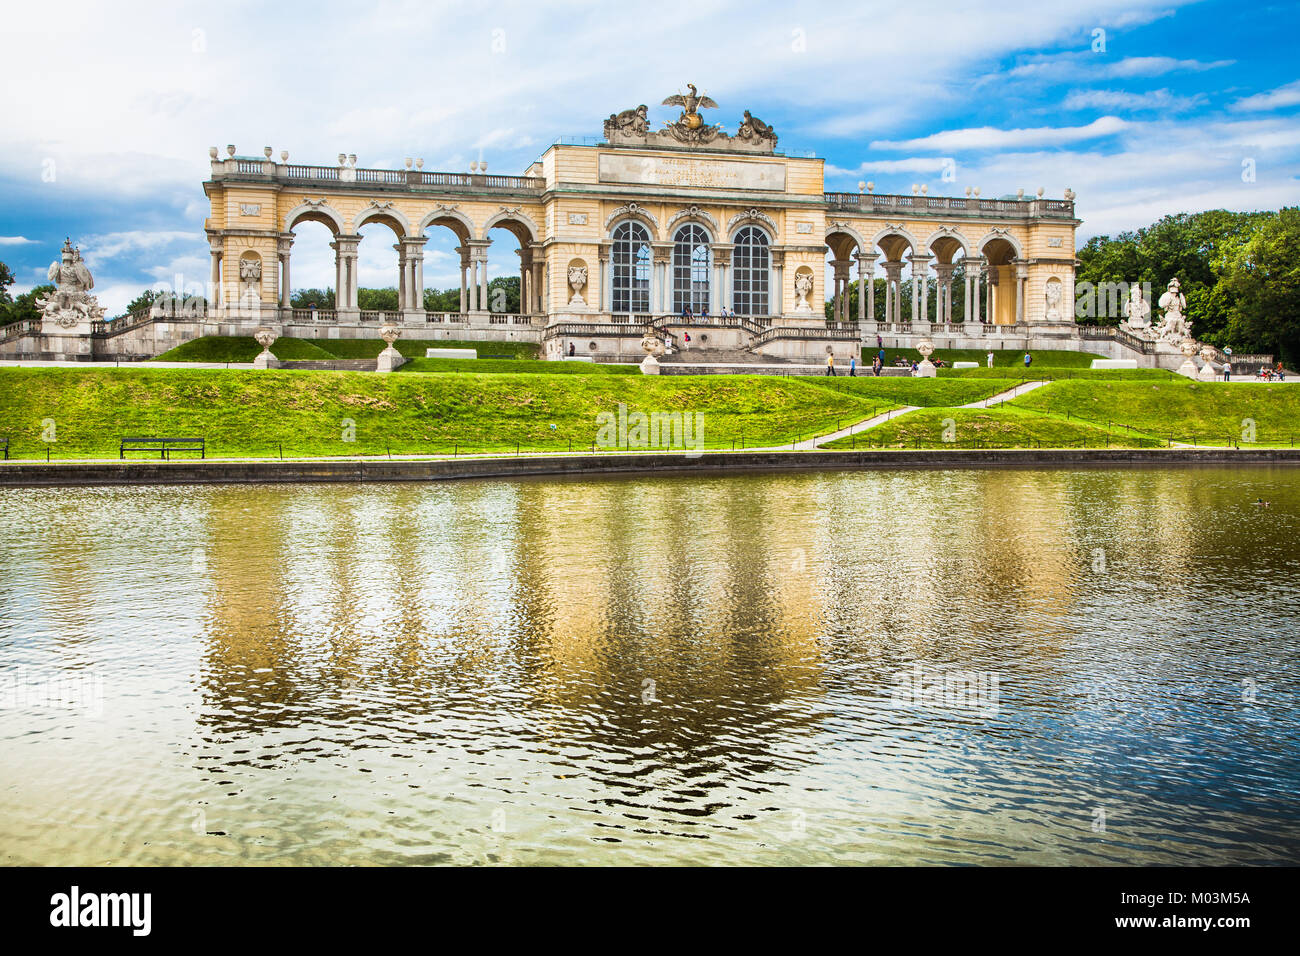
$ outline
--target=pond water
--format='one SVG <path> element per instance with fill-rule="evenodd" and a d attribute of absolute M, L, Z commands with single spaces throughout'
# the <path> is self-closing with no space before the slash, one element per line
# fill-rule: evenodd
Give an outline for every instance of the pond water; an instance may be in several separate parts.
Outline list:
<path fill-rule="evenodd" d="M 500 481 L 424 484 L 0 489 L 0 851 L 6 864 L 257 864 L 530 863 L 1207 864 L 1300 862 L 1300 678 L 1300 473 L 1279 467 L 1105 470 L 919 470 L 654 479 Z"/>

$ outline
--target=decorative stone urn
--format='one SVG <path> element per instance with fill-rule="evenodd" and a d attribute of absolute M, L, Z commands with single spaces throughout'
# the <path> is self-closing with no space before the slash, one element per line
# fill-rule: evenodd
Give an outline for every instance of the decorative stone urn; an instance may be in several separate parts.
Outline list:
<path fill-rule="evenodd" d="M 263 350 L 254 360 L 254 369 L 268 369 L 278 367 L 278 360 L 269 350 L 278 337 L 278 333 L 271 328 L 263 327 L 256 330 L 253 336 L 256 342 L 261 345 Z"/>
<path fill-rule="evenodd" d="M 1194 339 L 1187 337 L 1181 343 L 1180 348 L 1185 357 L 1185 361 L 1178 369 L 1178 374 L 1194 379 L 1198 377 L 1198 369 L 1192 357 L 1197 352 L 1198 344 Z"/>
<path fill-rule="evenodd" d="M 930 361 L 930 356 L 934 350 L 933 343 L 927 339 L 923 339 L 917 346 L 917 350 L 922 356 L 922 360 L 915 373 L 915 377 L 937 377 L 937 372 L 936 368 Z"/>
<path fill-rule="evenodd" d="M 401 335 L 401 328 L 391 323 L 386 323 L 379 328 L 380 337 L 387 343 L 387 347 L 381 352 L 378 358 L 376 372 L 390 372 L 406 362 L 406 358 L 394 347 L 394 343 Z"/>
<path fill-rule="evenodd" d="M 1212 346 L 1206 345 L 1202 345 L 1200 349 L 1200 356 L 1204 364 L 1202 366 L 1197 376 L 1198 380 L 1203 381 L 1217 381 L 1218 377 L 1218 372 L 1213 363 L 1215 351 Z"/>
<path fill-rule="evenodd" d="M 640 365 L 641 374 L 656 375 L 660 374 L 660 364 L 657 358 L 665 352 L 664 342 L 651 332 L 647 332 L 641 341 L 641 346 L 647 355 Z"/>
<path fill-rule="evenodd" d="M 568 271 L 568 282 L 573 294 L 568 304 L 572 306 L 586 307 L 586 302 L 582 295 L 582 290 L 587 283 L 588 271 L 585 266 L 571 266 Z"/>

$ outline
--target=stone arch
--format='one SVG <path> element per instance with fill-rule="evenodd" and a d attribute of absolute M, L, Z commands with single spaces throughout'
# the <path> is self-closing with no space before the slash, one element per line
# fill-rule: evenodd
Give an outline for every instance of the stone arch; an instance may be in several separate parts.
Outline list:
<path fill-rule="evenodd" d="M 868 252 L 867 243 L 857 229 L 847 222 L 833 221 L 827 225 L 825 236 L 825 242 L 837 259 L 849 259 L 855 246 L 859 252 Z"/>
<path fill-rule="evenodd" d="M 475 236 L 475 229 L 472 220 L 455 206 L 448 206 L 439 204 L 435 209 L 425 214 L 421 219 L 415 234 L 426 237 L 429 225 L 440 225 L 451 229 L 462 243 L 466 243 Z"/>
<path fill-rule="evenodd" d="M 978 241 L 977 245 L 980 255 L 990 258 L 988 248 L 1000 240 L 1006 243 L 1013 253 L 1009 258 L 1024 259 L 1022 246 L 1016 238 L 1007 230 L 994 227 Z"/>
<path fill-rule="evenodd" d="M 880 248 L 888 261 L 902 261 L 904 250 L 909 249 L 915 254 L 920 252 L 922 245 L 905 227 L 901 225 L 888 225 L 873 237 L 870 244 L 871 249 Z"/>
<path fill-rule="evenodd" d="M 480 239 L 487 239 L 488 233 L 495 228 L 504 228 L 511 232 L 518 240 L 523 249 L 530 244 L 538 241 L 537 229 L 533 221 L 518 208 L 503 208 L 498 212 L 492 215 L 483 225 Z"/>
<path fill-rule="evenodd" d="M 728 222 L 726 230 L 726 234 L 733 234 L 742 224 L 760 223 L 766 226 L 774 237 L 779 231 L 777 224 L 773 218 L 756 207 L 751 207 L 745 211 L 732 216 Z"/>
<path fill-rule="evenodd" d="M 693 222 L 703 225 L 713 238 L 714 242 L 721 241 L 722 231 L 718 222 L 709 212 L 694 204 L 679 210 L 670 217 L 666 224 L 666 230 L 670 237 L 674 234 L 679 223 L 686 222 Z"/>
<path fill-rule="evenodd" d="M 607 236 L 612 236 L 613 231 L 623 221 L 630 219 L 635 219 L 649 228 L 652 241 L 662 241 L 658 219 L 648 210 L 633 201 L 613 210 L 605 220 L 605 230 Z"/>
<path fill-rule="evenodd" d="M 936 261 L 945 264 L 952 264 L 971 255 L 969 241 L 957 231 L 948 227 L 940 227 L 927 238 L 925 245 L 936 256 Z"/>
<path fill-rule="evenodd" d="M 372 199 L 370 204 L 354 216 L 352 232 L 357 233 L 362 225 L 371 222 L 381 222 L 389 227 L 399 239 L 411 236 L 411 228 L 409 222 L 404 214 L 390 203 L 380 203 Z"/>
<path fill-rule="evenodd" d="M 326 225 L 334 235 L 346 234 L 347 230 L 344 224 L 344 217 L 323 199 L 318 201 L 307 200 L 295 207 L 286 214 L 284 220 L 284 232 L 292 232 L 296 224 L 303 221 L 311 221 L 320 222 Z"/>

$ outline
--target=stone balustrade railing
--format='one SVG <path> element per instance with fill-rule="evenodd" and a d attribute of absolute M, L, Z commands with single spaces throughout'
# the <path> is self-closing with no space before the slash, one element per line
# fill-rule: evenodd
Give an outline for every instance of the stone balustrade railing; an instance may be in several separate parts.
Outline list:
<path fill-rule="evenodd" d="M 982 199 L 970 197 L 934 197 L 922 195 L 898 195 L 863 193 L 825 192 L 824 197 L 830 209 L 903 215 L 968 216 L 994 216 L 1010 218 L 1074 218 L 1074 204 L 1072 200 L 1025 199 Z"/>
<path fill-rule="evenodd" d="M 268 159 L 234 158 L 212 162 L 212 176 L 214 180 L 238 179 L 320 184 L 332 186 L 355 186 L 368 189 L 378 186 L 387 187 L 449 189 L 471 191 L 526 192 L 537 193 L 545 188 L 545 180 L 539 177 L 490 175 L 478 173 L 429 172 L 416 169 L 370 169 L 351 166 L 317 166 L 274 162 Z"/>

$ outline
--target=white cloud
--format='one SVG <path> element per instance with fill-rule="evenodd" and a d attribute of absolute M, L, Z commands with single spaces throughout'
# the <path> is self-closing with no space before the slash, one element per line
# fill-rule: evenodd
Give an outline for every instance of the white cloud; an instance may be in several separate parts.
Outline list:
<path fill-rule="evenodd" d="M 1074 127 L 1045 127 L 1003 130 L 992 127 L 985 127 L 946 131 L 915 139 L 899 141 L 882 140 L 871 143 L 872 149 L 903 150 L 919 150 L 936 149 L 956 151 L 1020 148 L 1031 146 L 1061 145 L 1114 135 L 1129 126 L 1126 121 L 1114 116 L 1104 116 L 1084 126 Z"/>
<path fill-rule="evenodd" d="M 869 160 L 852 169 L 844 169 L 828 162 L 824 168 L 826 177 L 900 173 L 941 173 L 946 168 L 956 169 L 956 161 L 950 157 L 912 157 L 898 160 Z"/>
<path fill-rule="evenodd" d="M 1094 109 L 1138 111 L 1157 110 L 1168 113 L 1183 112 L 1196 106 L 1203 101 L 1203 97 L 1175 96 L 1168 88 L 1138 93 L 1123 90 L 1097 89 L 1072 91 L 1066 98 L 1063 105 L 1068 110 Z"/>
<path fill-rule="evenodd" d="M 19 246 L 29 244 L 39 244 L 39 240 L 30 239 L 23 236 L 0 236 L 0 246 Z"/>
<path fill-rule="evenodd" d="M 1230 110 L 1239 112 L 1248 111 L 1265 111 L 1283 108 L 1300 104 L 1300 79 L 1265 93 L 1257 94 L 1240 99 L 1229 105 Z"/>

